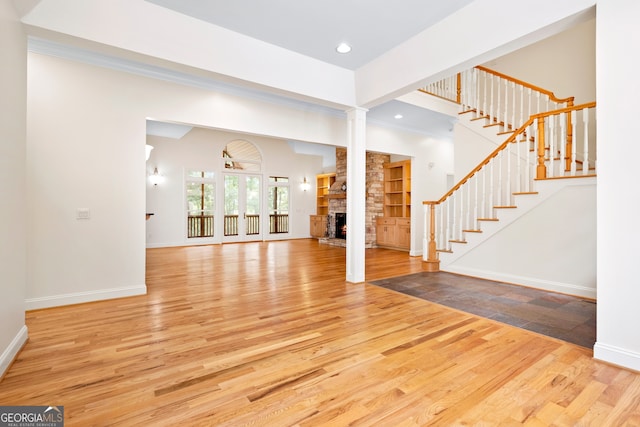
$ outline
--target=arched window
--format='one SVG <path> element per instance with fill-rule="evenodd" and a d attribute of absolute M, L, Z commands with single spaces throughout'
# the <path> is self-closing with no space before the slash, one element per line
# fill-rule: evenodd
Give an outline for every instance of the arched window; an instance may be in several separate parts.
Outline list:
<path fill-rule="evenodd" d="M 260 172 L 262 157 L 259 151 L 252 142 L 244 140 L 233 140 L 226 145 L 223 151 L 222 156 L 224 160 L 224 168 L 238 171 L 251 172 Z"/>

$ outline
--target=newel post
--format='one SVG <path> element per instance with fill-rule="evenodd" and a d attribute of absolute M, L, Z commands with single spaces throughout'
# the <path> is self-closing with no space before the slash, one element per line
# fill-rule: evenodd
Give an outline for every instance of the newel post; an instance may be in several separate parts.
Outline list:
<path fill-rule="evenodd" d="M 430 272 L 435 272 L 439 271 L 439 260 L 437 255 L 435 235 L 436 218 L 435 211 L 436 202 L 424 202 L 425 210 L 425 227 L 427 223 L 428 218 L 428 227 L 427 258 L 423 260 L 423 270 Z M 426 233 L 426 227 L 425 229 L 425 235 Z"/>
<path fill-rule="evenodd" d="M 537 158 L 536 179 L 546 179 L 547 173 L 545 162 L 545 121 L 544 117 L 538 117 L 537 120 L 538 123 L 537 128 Z"/>

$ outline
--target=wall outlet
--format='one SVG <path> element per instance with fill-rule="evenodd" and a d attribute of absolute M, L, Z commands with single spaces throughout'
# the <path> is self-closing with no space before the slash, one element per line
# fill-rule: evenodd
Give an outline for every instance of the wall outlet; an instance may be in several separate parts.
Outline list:
<path fill-rule="evenodd" d="M 86 220 L 90 219 L 90 210 L 87 208 L 78 208 L 76 212 L 76 219 L 79 220 Z"/>

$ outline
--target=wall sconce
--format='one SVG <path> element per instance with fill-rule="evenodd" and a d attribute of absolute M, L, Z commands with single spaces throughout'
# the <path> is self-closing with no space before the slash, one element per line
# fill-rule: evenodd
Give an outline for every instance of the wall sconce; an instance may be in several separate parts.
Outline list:
<path fill-rule="evenodd" d="M 149 175 L 149 179 L 150 183 L 156 186 L 160 183 L 161 183 L 163 179 L 162 175 L 159 174 L 157 167 L 155 167 L 153 173 L 154 174 Z"/>
<path fill-rule="evenodd" d="M 300 185 L 300 188 L 305 192 L 309 190 L 310 188 L 311 187 L 309 182 L 308 182 L 306 177 L 304 177 L 303 181 Z"/>
<path fill-rule="evenodd" d="M 148 144 L 145 145 L 146 161 L 148 161 L 149 160 L 151 152 L 151 149 L 152 151 L 154 147 Z"/>

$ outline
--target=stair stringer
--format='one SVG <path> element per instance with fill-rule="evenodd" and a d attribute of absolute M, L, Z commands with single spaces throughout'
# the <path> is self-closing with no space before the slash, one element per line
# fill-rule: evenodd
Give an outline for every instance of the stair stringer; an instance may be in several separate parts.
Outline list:
<path fill-rule="evenodd" d="M 540 279 L 512 274 L 506 274 L 499 271 L 484 271 L 480 269 L 464 267 L 460 261 L 467 255 L 474 254 L 485 249 L 490 241 L 501 233 L 507 233 L 518 227 L 509 227 L 529 214 L 535 215 L 538 208 L 553 197 L 562 197 L 562 191 L 568 187 L 591 186 L 595 189 L 596 177 L 589 177 L 555 179 L 536 181 L 537 194 L 517 195 L 516 200 L 517 207 L 512 209 L 494 209 L 495 216 L 499 221 L 481 221 L 480 228 L 483 232 L 464 232 L 465 243 L 451 242 L 452 252 L 439 252 L 440 269 L 444 271 L 523 285 L 590 298 L 596 298 L 595 286 L 587 283 L 568 283 L 561 281 Z M 586 243 L 579 241 L 555 241 L 548 244 L 565 247 L 575 247 Z M 595 245 L 595 228 L 588 237 Z M 563 235 L 558 235 L 557 239 L 563 239 Z M 579 268 L 584 267 L 579 265 L 572 268 Z M 594 277 L 587 281 L 596 281 Z M 545 220 L 554 221 L 552 217 Z M 588 214 L 593 215 L 593 211 Z"/>

